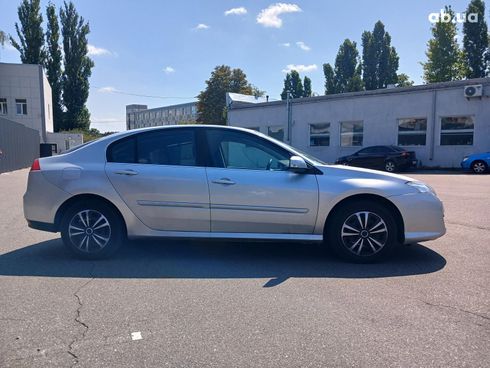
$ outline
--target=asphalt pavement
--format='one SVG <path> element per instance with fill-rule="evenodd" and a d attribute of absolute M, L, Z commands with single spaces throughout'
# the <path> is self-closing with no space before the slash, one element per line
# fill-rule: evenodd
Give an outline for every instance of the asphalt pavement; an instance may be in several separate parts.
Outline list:
<path fill-rule="evenodd" d="M 490 175 L 408 174 L 433 186 L 445 204 L 447 235 L 435 241 L 400 247 L 392 259 L 382 264 L 357 265 L 340 262 L 320 246 L 298 243 L 254 243 L 195 241 L 132 241 L 114 259 L 101 261 L 82 261 L 72 258 L 64 248 L 58 235 L 28 229 L 22 213 L 22 196 L 26 187 L 27 169 L 0 175 L 0 367 L 372 367 L 489 367 L 490 360 Z"/>

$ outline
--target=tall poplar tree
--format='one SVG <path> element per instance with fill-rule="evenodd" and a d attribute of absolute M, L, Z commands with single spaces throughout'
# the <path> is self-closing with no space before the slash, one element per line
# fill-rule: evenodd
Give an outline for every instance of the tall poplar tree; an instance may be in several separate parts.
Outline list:
<path fill-rule="evenodd" d="M 311 97 L 312 95 L 312 91 L 311 80 L 309 77 L 305 76 L 303 82 L 304 92 L 303 97 Z"/>
<path fill-rule="evenodd" d="M 323 65 L 325 80 L 326 94 L 342 93 L 358 91 L 362 90 L 363 86 L 361 76 L 361 67 L 356 42 L 346 39 L 340 46 L 335 61 L 335 65 L 334 69 L 330 64 L 325 64 Z"/>
<path fill-rule="evenodd" d="M 463 44 L 466 78 L 478 78 L 485 77 L 490 71 L 488 70 L 490 61 L 489 42 L 488 28 L 485 18 L 485 3 L 481 0 L 472 0 L 469 4 L 466 11 L 467 18 L 471 15 L 472 19 L 468 19 L 463 25 Z M 473 19 L 473 14 L 476 14 L 477 22 L 472 21 Z"/>
<path fill-rule="evenodd" d="M 281 99 L 286 101 L 287 97 L 287 92 L 289 91 L 291 98 L 300 98 L 304 97 L 305 92 L 301 78 L 299 74 L 296 70 L 291 70 L 291 72 L 286 74 L 283 90 L 281 94 Z"/>
<path fill-rule="evenodd" d="M 60 11 L 60 17 L 62 28 L 64 59 L 64 73 L 62 78 L 63 96 L 63 103 L 66 109 L 64 116 L 64 127 L 66 130 L 77 129 L 88 129 L 90 124 L 90 114 L 86 106 L 86 102 L 89 94 L 89 78 L 91 75 L 91 70 L 94 65 L 93 61 L 88 56 L 87 43 L 87 36 L 90 31 L 89 24 L 78 13 L 72 2 L 65 2 Z"/>
<path fill-rule="evenodd" d="M 377 21 L 372 32 L 366 31 L 362 33 L 362 68 L 363 80 L 366 90 L 371 90 L 380 88 L 384 88 L 390 84 L 397 84 L 397 72 L 399 65 L 399 58 L 395 48 L 391 44 L 391 36 L 385 30 L 384 24 L 380 21 Z"/>
<path fill-rule="evenodd" d="M 23 0 L 21 4 L 18 8 L 18 14 L 20 25 L 16 22 L 15 27 L 19 42 L 18 42 L 10 35 L 10 44 L 19 51 L 22 63 L 27 64 L 43 64 L 45 56 L 44 43 L 44 35 L 42 27 L 43 18 L 41 13 L 40 4 L 40 0 Z"/>
<path fill-rule="evenodd" d="M 45 63 L 45 67 L 48 80 L 50 84 L 52 92 L 53 110 L 53 116 L 54 130 L 57 131 L 65 130 L 63 123 L 62 96 L 62 55 L 61 48 L 59 44 L 59 40 L 60 36 L 58 18 L 56 14 L 56 7 L 51 3 L 49 3 L 46 9 L 48 25 L 47 26 L 46 38 L 47 48 Z"/>
<path fill-rule="evenodd" d="M 462 64 L 462 53 L 456 40 L 457 30 L 456 22 L 453 22 L 455 15 L 451 7 L 445 6 L 445 13 L 449 14 L 451 21 L 447 21 L 441 16 L 437 22 L 433 24 L 431 31 L 433 37 L 428 41 L 426 54 L 428 61 L 422 64 L 424 71 L 424 79 L 427 83 L 431 83 L 449 81 L 461 79 L 464 72 Z"/>

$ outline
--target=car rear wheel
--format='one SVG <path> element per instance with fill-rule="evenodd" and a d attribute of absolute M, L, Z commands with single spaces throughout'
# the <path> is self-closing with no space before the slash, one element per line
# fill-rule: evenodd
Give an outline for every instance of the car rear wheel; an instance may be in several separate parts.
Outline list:
<path fill-rule="evenodd" d="M 325 230 L 325 238 L 332 249 L 335 253 L 346 260 L 358 263 L 369 263 L 378 261 L 390 254 L 397 244 L 397 227 L 393 217 L 393 213 L 384 206 L 372 201 L 361 201 L 346 204 L 334 213 Z"/>
<path fill-rule="evenodd" d="M 61 224 L 61 236 L 66 247 L 75 255 L 80 258 L 89 259 L 97 259 L 106 258 L 114 254 L 123 242 L 124 238 L 124 227 L 119 215 L 113 208 L 105 203 L 97 201 L 87 201 L 74 204 L 64 215 Z"/>
<path fill-rule="evenodd" d="M 476 174 L 481 174 L 485 172 L 486 172 L 487 168 L 486 162 L 479 160 L 472 162 L 471 167 L 472 171 Z"/>
<path fill-rule="evenodd" d="M 396 164 L 392 161 L 390 160 L 385 162 L 385 171 L 390 172 L 395 172 L 396 170 Z"/>

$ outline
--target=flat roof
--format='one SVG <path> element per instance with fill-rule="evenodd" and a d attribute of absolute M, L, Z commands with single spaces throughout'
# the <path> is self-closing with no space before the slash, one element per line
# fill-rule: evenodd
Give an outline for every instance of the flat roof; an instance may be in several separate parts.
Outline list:
<path fill-rule="evenodd" d="M 353 92 L 325 95 L 293 99 L 289 101 L 295 104 L 312 103 L 330 100 L 383 95 L 390 95 L 404 93 L 412 93 L 437 90 L 449 89 L 477 84 L 490 85 L 490 78 L 479 78 L 475 79 L 469 79 L 465 80 L 444 82 L 413 86 L 405 87 L 384 88 L 375 90 Z M 286 100 L 281 100 L 279 101 L 275 101 L 259 103 L 245 103 L 241 101 L 234 105 L 231 105 L 231 110 L 275 106 L 285 104 Z M 486 95 L 488 97 L 488 91 Z"/>

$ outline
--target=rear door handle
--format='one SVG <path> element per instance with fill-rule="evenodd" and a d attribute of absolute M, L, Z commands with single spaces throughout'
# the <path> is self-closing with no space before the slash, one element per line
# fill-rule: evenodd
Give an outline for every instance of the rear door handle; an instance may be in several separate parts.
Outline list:
<path fill-rule="evenodd" d="M 138 172 L 130 169 L 128 170 L 123 170 L 115 171 L 114 173 L 119 175 L 123 175 L 130 176 L 138 175 Z"/>
<path fill-rule="evenodd" d="M 216 184 L 228 185 L 232 185 L 236 184 L 236 183 L 228 178 L 220 178 L 222 179 L 213 180 L 212 182 Z"/>

